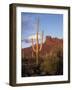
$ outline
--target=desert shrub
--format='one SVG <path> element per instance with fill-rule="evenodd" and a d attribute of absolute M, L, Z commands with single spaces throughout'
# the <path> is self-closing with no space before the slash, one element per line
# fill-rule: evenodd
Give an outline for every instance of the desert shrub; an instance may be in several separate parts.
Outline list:
<path fill-rule="evenodd" d="M 48 75 L 49 74 L 50 75 L 63 74 L 63 56 L 62 51 L 63 53 L 62 48 L 57 47 L 59 48 L 56 47 L 55 49 L 48 54 L 49 53 L 46 54 L 43 62 L 40 67 L 40 69 Z"/>
<path fill-rule="evenodd" d="M 50 74 L 55 74 L 57 69 L 57 64 L 59 60 L 58 57 L 57 57 L 54 55 L 46 55 L 45 59 L 41 66 L 41 68 L 45 73 Z"/>

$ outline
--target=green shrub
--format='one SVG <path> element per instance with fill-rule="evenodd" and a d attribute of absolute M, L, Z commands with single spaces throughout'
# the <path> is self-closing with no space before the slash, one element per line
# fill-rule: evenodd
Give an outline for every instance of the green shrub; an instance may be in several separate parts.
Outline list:
<path fill-rule="evenodd" d="M 56 48 L 48 54 L 46 54 L 43 62 L 40 67 L 41 71 L 45 72 L 47 74 L 51 75 L 62 74 L 63 72 L 63 56 L 62 52 L 63 52 L 61 48 Z"/>

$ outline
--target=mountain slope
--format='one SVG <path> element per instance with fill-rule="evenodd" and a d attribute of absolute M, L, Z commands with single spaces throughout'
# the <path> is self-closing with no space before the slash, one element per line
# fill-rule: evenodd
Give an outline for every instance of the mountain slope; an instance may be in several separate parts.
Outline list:
<path fill-rule="evenodd" d="M 43 42 L 43 46 L 41 52 L 38 54 L 41 56 L 43 56 L 49 53 L 54 50 L 54 49 L 58 47 L 63 48 L 63 40 L 58 38 L 53 38 L 50 36 L 46 36 L 46 39 L 44 43 Z M 23 56 L 28 57 L 32 57 L 33 53 L 32 47 L 27 47 L 29 48 L 23 48 L 22 51 L 22 58 Z M 39 46 L 40 48 L 40 45 Z"/>

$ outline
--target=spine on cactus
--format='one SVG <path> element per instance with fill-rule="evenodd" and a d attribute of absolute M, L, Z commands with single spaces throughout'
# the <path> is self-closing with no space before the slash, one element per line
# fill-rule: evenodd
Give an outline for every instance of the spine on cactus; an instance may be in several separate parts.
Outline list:
<path fill-rule="evenodd" d="M 36 47 L 34 47 L 34 41 L 32 37 L 32 48 L 33 50 L 36 54 L 36 64 L 38 65 L 39 53 L 42 49 L 43 41 L 43 31 L 42 33 L 42 37 L 40 47 L 39 46 L 39 41 L 38 37 L 39 33 L 39 17 L 37 22 L 37 26 L 36 39 Z"/>

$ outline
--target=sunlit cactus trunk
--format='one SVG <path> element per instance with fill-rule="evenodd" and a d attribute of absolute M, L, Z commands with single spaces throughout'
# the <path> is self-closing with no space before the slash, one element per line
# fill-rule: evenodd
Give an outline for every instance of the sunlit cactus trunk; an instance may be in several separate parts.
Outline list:
<path fill-rule="evenodd" d="M 34 42 L 32 37 L 32 48 L 33 50 L 36 54 L 36 64 L 38 65 L 39 53 L 42 49 L 43 41 L 43 33 L 42 31 L 42 35 L 40 47 L 39 46 L 39 41 L 38 37 L 39 33 L 39 19 L 37 25 L 37 26 L 36 39 L 36 47 L 34 47 Z"/>

